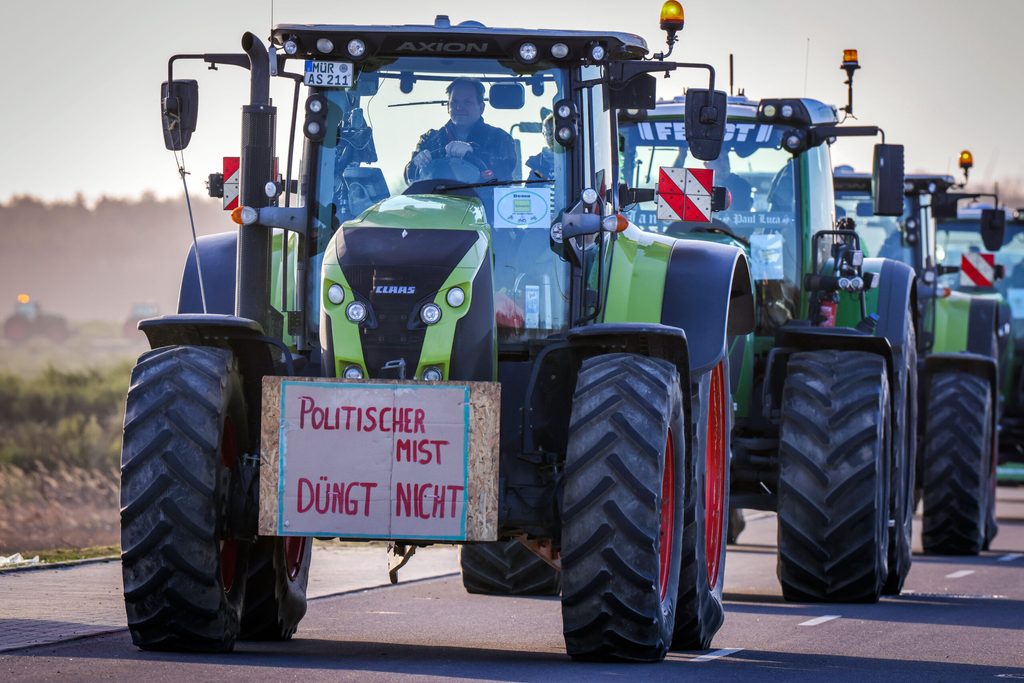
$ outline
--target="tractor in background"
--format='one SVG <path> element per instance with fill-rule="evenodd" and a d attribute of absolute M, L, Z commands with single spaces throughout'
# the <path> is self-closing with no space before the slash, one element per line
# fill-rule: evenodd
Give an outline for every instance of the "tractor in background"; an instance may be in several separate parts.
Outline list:
<path fill-rule="evenodd" d="M 719 243 L 742 247 L 750 256 L 757 315 L 755 331 L 730 340 L 731 383 L 737 404 L 730 492 L 732 507 L 778 511 L 778 574 L 785 599 L 811 601 L 875 601 L 883 594 L 899 593 L 910 567 L 916 437 L 918 317 L 916 283 L 912 268 L 895 260 L 867 257 L 859 233 L 836 219 L 829 145 L 838 137 L 879 135 L 877 126 L 840 126 L 837 108 L 811 99 L 763 99 L 730 98 L 722 157 L 706 163 L 730 196 L 729 209 L 716 213 L 711 223 L 659 219 L 653 202 L 638 202 L 630 216 L 649 231 L 702 243 Z M 686 96 L 661 101 L 650 111 L 620 111 L 624 180 L 634 187 L 659 187 L 659 168 L 685 166 L 693 155 L 683 133 L 691 126 Z M 874 148 L 872 216 L 897 216 L 903 213 L 903 148 L 881 143 Z M 846 113 L 852 114 L 852 76 L 858 65 L 856 51 L 846 51 L 843 62 L 851 87 Z"/>
<path fill-rule="evenodd" d="M 67 340 L 71 333 L 66 318 L 44 311 L 37 301 L 32 300 L 28 294 L 21 293 L 17 297 L 13 314 L 4 321 L 4 338 L 9 342 L 18 344 L 26 342 L 33 338 L 44 338 L 54 343 L 60 344 Z"/>
<path fill-rule="evenodd" d="M 956 214 L 957 203 L 978 198 L 977 194 L 964 193 L 952 177 L 940 175 L 911 175 L 906 177 L 903 214 L 898 217 L 874 217 L 868 210 L 871 200 L 871 177 L 837 168 L 835 179 L 837 209 L 856 223 L 869 254 L 902 261 L 913 267 L 919 278 L 917 304 L 921 327 L 917 338 L 920 375 L 919 455 L 914 499 L 922 499 L 922 545 L 926 553 L 974 554 L 988 547 L 997 531 L 995 512 L 995 464 L 1001 396 L 1010 385 L 1010 360 L 1013 356 L 1008 307 L 994 287 L 997 279 L 993 255 L 983 256 L 978 247 L 998 251 L 1002 243 L 1000 212 L 985 210 L 970 227 L 951 238 L 936 223 L 936 215 Z M 952 277 L 974 283 L 955 289 L 950 286 Z M 972 159 L 966 151 L 960 155 L 965 174 Z M 987 280 L 981 274 L 992 261 Z"/>

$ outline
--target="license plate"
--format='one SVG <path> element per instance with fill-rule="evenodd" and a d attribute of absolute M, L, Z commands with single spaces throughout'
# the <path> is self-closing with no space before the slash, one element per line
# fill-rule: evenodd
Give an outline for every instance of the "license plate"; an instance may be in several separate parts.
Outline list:
<path fill-rule="evenodd" d="M 310 60 L 305 62 L 304 77 L 304 84 L 308 86 L 325 87 L 352 87 L 353 75 L 353 64 L 348 62 L 331 62 Z"/>

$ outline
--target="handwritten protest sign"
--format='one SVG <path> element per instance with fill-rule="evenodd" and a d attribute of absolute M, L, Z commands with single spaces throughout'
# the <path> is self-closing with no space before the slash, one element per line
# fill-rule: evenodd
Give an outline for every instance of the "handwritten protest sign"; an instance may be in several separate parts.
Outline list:
<path fill-rule="evenodd" d="M 264 381 L 264 413 L 261 449 L 260 533 L 267 535 L 305 535 L 384 539 L 417 539 L 447 541 L 496 539 L 499 385 L 490 383 L 429 383 L 377 382 L 266 377 Z"/>

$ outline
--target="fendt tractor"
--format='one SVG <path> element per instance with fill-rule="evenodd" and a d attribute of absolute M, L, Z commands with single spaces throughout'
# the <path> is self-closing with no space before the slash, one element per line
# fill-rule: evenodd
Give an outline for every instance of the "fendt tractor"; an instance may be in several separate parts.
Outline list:
<path fill-rule="evenodd" d="M 988 547 L 997 530 L 995 512 L 995 473 L 1001 388 L 1009 390 L 1009 360 L 1014 355 L 1007 307 L 992 287 L 994 270 L 985 281 L 974 268 L 985 269 L 985 257 L 978 251 L 972 254 L 963 241 L 995 251 L 1002 246 L 1004 223 L 995 209 L 984 210 L 970 237 L 963 231 L 957 245 L 945 238 L 937 256 L 935 214 L 956 213 L 957 202 L 976 198 L 980 195 L 960 192 L 952 177 L 941 175 L 907 175 L 903 216 L 874 216 L 871 211 L 871 177 L 838 169 L 834 177 L 837 211 L 855 221 L 867 254 L 899 260 L 913 266 L 919 279 L 917 305 L 921 326 L 917 337 L 920 377 L 919 454 L 915 498 L 922 498 L 922 545 L 926 553 L 975 554 Z M 964 278 L 978 277 L 970 293 L 953 290 L 942 281 L 953 275 Z M 947 265 L 954 257 L 963 259 L 963 267 Z M 961 164 L 969 168 L 970 155 L 961 154 Z"/>
<path fill-rule="evenodd" d="M 633 220 L 653 233 L 743 247 L 749 254 L 756 299 L 756 330 L 750 335 L 737 335 L 730 343 L 731 382 L 737 403 L 731 474 L 731 502 L 734 507 L 778 511 L 778 575 L 785 599 L 819 601 L 876 601 L 884 593 L 899 593 L 910 566 L 916 431 L 916 295 L 913 269 L 896 261 L 866 257 L 857 232 L 836 221 L 829 146 L 835 137 L 879 135 L 877 126 L 839 126 L 837 108 L 811 99 L 749 99 L 729 98 L 726 138 L 720 159 L 706 163 L 730 197 L 729 209 L 715 213 L 712 222 L 659 219 L 653 204 L 638 203 Z M 659 167 L 683 166 L 694 152 L 683 134 L 690 126 L 688 95 L 660 102 L 652 112 L 621 112 L 625 177 L 635 188 L 659 183 Z M 873 215 L 902 215 L 903 148 L 885 143 L 875 145 Z M 843 110 L 852 114 L 852 74 L 858 68 L 856 51 L 846 51 L 843 66 L 851 80 L 850 102 Z"/>
<path fill-rule="evenodd" d="M 476 22 L 392 26 L 278 25 L 268 47 L 251 33 L 242 37 L 243 53 L 172 56 L 162 94 L 165 144 L 183 150 L 197 126 L 198 83 L 175 78 L 185 59 L 249 69 L 251 101 L 243 107 L 237 231 L 198 239 L 185 264 L 177 313 L 139 323 L 152 346 L 134 368 L 125 417 L 121 492 L 124 595 L 132 640 L 140 648 L 226 651 L 240 638 L 288 639 L 303 616 L 312 537 L 391 541 L 395 572 L 420 545 L 520 541 L 559 570 L 566 650 L 572 657 L 657 661 L 673 648 L 706 648 L 721 624 L 732 400 L 725 340 L 753 330 L 754 309 L 746 256 L 733 246 L 678 240 L 642 231 L 618 211 L 634 192 L 618 185 L 617 110 L 654 107 L 659 76 L 684 67 L 708 71 L 708 90 L 691 89 L 687 140 L 701 160 L 717 157 L 725 127 L 725 92 L 716 91 L 711 66 L 667 61 L 683 19 L 681 5 L 670 0 L 661 14 L 670 49 L 652 57 L 641 37 L 619 33 L 488 28 Z M 286 158 L 276 163 L 277 113 L 269 98 L 271 78 L 295 83 Z M 290 150 L 298 142 L 302 155 L 293 175 Z M 550 112 L 551 143 L 539 134 Z"/>
<path fill-rule="evenodd" d="M 1007 219 L 1001 247 L 989 246 L 980 230 L 987 211 L 979 206 L 960 206 L 955 212 L 951 206 L 936 222 L 936 247 L 938 264 L 945 271 L 937 278 L 941 287 L 976 296 L 992 298 L 994 286 L 1000 305 L 1000 331 L 1009 330 L 1005 351 L 1000 346 L 1001 406 L 998 437 L 999 454 L 995 480 L 1000 484 L 1024 484 L 1024 265 L 1024 221 L 1020 210 L 1011 212 L 1004 209 L 995 211 L 997 219 L 1004 214 Z M 957 272 L 966 256 L 973 261 L 988 260 L 991 272 L 982 263 L 982 271 Z"/>

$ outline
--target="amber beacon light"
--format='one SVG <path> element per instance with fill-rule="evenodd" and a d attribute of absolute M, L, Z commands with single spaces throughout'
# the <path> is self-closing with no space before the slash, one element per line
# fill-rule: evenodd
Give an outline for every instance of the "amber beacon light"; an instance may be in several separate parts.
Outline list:
<path fill-rule="evenodd" d="M 968 150 L 962 150 L 959 156 L 959 167 L 965 170 L 969 169 L 973 167 L 973 157 L 972 153 Z"/>
<path fill-rule="evenodd" d="M 676 0 L 666 0 L 661 9 L 660 20 L 660 29 L 667 31 L 677 31 L 683 28 L 685 19 L 682 5 Z"/>

